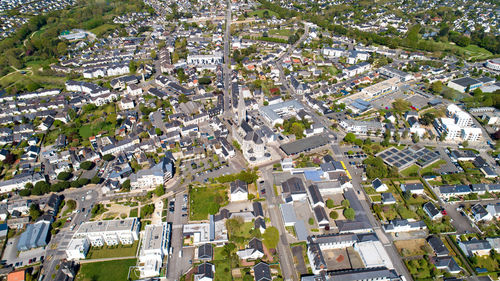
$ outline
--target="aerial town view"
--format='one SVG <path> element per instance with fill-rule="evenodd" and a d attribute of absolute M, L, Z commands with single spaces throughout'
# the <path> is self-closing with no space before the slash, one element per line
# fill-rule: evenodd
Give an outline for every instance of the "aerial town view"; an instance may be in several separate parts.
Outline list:
<path fill-rule="evenodd" d="M 0 0 L 0 281 L 323 281 L 500 280 L 500 2 L 496 0 L 332 0 Z"/>

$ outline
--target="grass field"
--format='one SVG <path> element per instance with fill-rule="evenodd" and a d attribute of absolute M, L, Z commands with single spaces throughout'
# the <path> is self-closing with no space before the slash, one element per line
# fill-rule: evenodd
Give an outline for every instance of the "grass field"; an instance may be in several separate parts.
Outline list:
<path fill-rule="evenodd" d="M 263 15 L 264 11 L 268 11 L 270 17 L 274 16 L 278 17 L 280 16 L 276 13 L 270 10 L 266 9 L 260 9 L 262 10 L 257 10 L 248 14 L 250 16 L 256 16 L 261 18 L 265 17 Z"/>
<path fill-rule="evenodd" d="M 215 247 L 214 250 L 214 258 L 213 263 L 216 267 L 215 272 L 215 281 L 231 281 L 232 279 L 231 270 L 231 266 L 230 262 L 227 258 L 223 256 L 222 251 L 223 251 L 223 247 Z"/>
<path fill-rule="evenodd" d="M 289 29 L 272 29 L 274 30 L 269 30 L 269 35 L 289 36 L 293 34 L 294 34 L 293 30 Z"/>
<path fill-rule="evenodd" d="M 129 217 L 138 217 L 138 208 L 134 208 L 130 210 Z"/>
<path fill-rule="evenodd" d="M 86 258 L 89 259 L 112 258 L 110 257 L 124 257 L 135 256 L 137 249 L 138 245 L 138 241 L 136 241 L 131 245 L 120 245 L 113 247 L 104 246 L 100 248 L 91 248 L 88 253 Z"/>
<path fill-rule="evenodd" d="M 227 190 L 226 192 L 227 187 L 223 185 L 212 187 L 206 187 L 208 186 L 192 188 L 190 191 L 190 197 L 191 220 L 204 220 L 208 219 L 208 214 L 216 214 L 221 206 L 227 205 L 228 201 Z"/>
<path fill-rule="evenodd" d="M 117 28 L 117 25 L 109 24 L 104 24 L 91 30 L 89 31 L 93 33 L 98 37 L 102 37 L 101 36 L 108 31 L 113 30 Z"/>
<path fill-rule="evenodd" d="M 492 56 L 492 53 L 489 51 L 476 45 L 469 45 L 465 47 L 461 47 L 454 44 L 442 42 L 438 42 L 440 43 L 435 43 L 441 45 L 443 49 L 457 49 L 465 54 L 466 58 L 469 60 L 483 60 Z"/>
<path fill-rule="evenodd" d="M 101 131 L 107 131 L 109 132 L 114 129 L 112 125 L 113 124 L 108 124 L 104 122 L 100 122 L 96 124 L 91 124 L 83 125 L 79 130 L 79 134 L 83 139 L 87 139 Z"/>
<path fill-rule="evenodd" d="M 418 174 L 419 166 L 418 166 L 415 164 L 409 167 L 404 170 L 403 170 L 399 173 L 405 177 L 413 177 L 418 176 Z"/>
<path fill-rule="evenodd" d="M 438 161 L 426 167 L 421 170 L 421 175 L 425 175 L 427 173 L 433 172 L 435 168 L 436 169 L 437 169 L 442 165 L 446 164 L 446 161 L 441 159 L 441 160 Z"/>
<path fill-rule="evenodd" d="M 411 240 L 406 240 L 394 241 L 394 244 L 398 251 L 403 257 L 421 255 L 428 253 L 428 245 L 425 239 L 415 239 Z"/>
<path fill-rule="evenodd" d="M 75 280 L 80 281 L 120 281 L 127 280 L 128 272 L 130 266 L 136 266 L 136 259 L 128 259 L 126 260 L 118 260 L 102 262 L 90 263 L 82 264 L 78 274 L 77 275 Z"/>

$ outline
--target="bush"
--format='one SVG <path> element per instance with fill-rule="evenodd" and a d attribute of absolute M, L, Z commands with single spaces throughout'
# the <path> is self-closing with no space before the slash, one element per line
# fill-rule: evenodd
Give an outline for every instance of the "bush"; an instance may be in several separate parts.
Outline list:
<path fill-rule="evenodd" d="M 326 199 L 326 204 L 327 208 L 331 208 L 330 209 L 334 207 L 334 203 L 332 199 L 328 199 L 327 201 Z"/>
<path fill-rule="evenodd" d="M 309 225 L 314 225 L 314 220 L 311 216 L 311 219 L 310 217 L 308 221 Z"/>
<path fill-rule="evenodd" d="M 349 220 L 354 220 L 355 216 L 355 210 L 351 208 L 348 208 L 343 211 L 343 213 L 344 217 Z"/>
<path fill-rule="evenodd" d="M 338 218 L 338 213 L 335 211 L 331 211 L 329 214 L 330 218 L 335 220 L 336 219 Z"/>
<path fill-rule="evenodd" d="M 130 180 L 128 179 L 124 181 L 122 185 L 122 189 L 128 191 L 130 191 L 131 187 L 130 182 Z"/>
<path fill-rule="evenodd" d="M 350 207 L 350 203 L 349 200 L 345 199 L 346 200 L 342 200 L 341 204 L 344 208 L 348 208 Z"/>

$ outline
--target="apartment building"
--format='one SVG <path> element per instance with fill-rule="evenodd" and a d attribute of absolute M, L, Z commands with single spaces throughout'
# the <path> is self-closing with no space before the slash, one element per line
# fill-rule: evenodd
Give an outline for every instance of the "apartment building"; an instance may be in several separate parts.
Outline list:
<path fill-rule="evenodd" d="M 162 223 L 158 225 L 147 225 L 145 228 L 145 232 L 142 240 L 142 244 L 139 256 L 139 269 L 141 277 L 142 278 L 157 276 L 160 274 L 160 270 L 163 262 L 163 258 L 168 254 L 169 242 L 171 235 L 171 228 L 169 223 Z"/>
<path fill-rule="evenodd" d="M 120 244 L 131 244 L 135 241 L 138 240 L 140 228 L 140 221 L 136 218 L 128 218 L 121 220 L 99 221 L 84 222 L 86 223 L 81 224 L 76 233 L 74 234 L 73 239 L 84 238 L 89 239 L 91 245 L 99 247 L 105 245 L 112 246 Z"/>

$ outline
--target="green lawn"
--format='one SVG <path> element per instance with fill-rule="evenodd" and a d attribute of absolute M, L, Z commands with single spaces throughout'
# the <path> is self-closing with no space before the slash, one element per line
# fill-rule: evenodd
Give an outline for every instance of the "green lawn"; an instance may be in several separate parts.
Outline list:
<path fill-rule="evenodd" d="M 134 208 L 130 210 L 129 217 L 138 217 L 138 209 L 136 208 Z"/>
<path fill-rule="evenodd" d="M 381 195 L 374 195 L 370 196 L 371 201 L 374 202 L 381 202 Z"/>
<path fill-rule="evenodd" d="M 219 186 L 211 187 L 206 186 L 200 187 L 195 187 L 190 190 L 190 200 L 191 220 L 204 220 L 208 219 L 208 214 L 215 214 L 219 212 L 220 207 L 227 205 L 228 201 L 227 191 L 227 187 L 223 185 L 217 185 Z"/>
<path fill-rule="evenodd" d="M 229 260 L 222 254 L 223 248 L 224 247 L 214 247 L 214 258 L 213 263 L 216 267 L 215 272 L 215 280 L 218 281 L 232 281 L 231 269 L 231 265 Z"/>
<path fill-rule="evenodd" d="M 111 24 L 104 24 L 91 30 L 89 31 L 93 33 L 98 37 L 102 37 L 101 36 L 108 31 L 113 30 L 117 28 L 117 25 Z"/>
<path fill-rule="evenodd" d="M 413 177 L 418 176 L 418 174 L 419 166 L 415 164 L 411 166 L 400 172 L 402 176 L 407 177 Z"/>
<path fill-rule="evenodd" d="M 100 122 L 96 124 L 91 124 L 83 125 L 79 130 L 79 135 L 85 140 L 101 131 L 106 131 L 110 132 L 114 129 L 112 124 L 104 122 Z"/>
<path fill-rule="evenodd" d="M 278 17 L 280 16 L 276 13 L 270 10 L 266 9 L 263 9 L 255 11 L 247 14 L 250 16 L 256 16 L 262 18 L 263 18 L 264 11 L 268 11 L 270 17 L 274 16 Z"/>
<path fill-rule="evenodd" d="M 91 247 L 88 253 L 86 258 L 89 259 L 110 258 L 115 257 L 124 257 L 135 256 L 137 249 L 138 245 L 138 241 L 136 241 L 131 245 L 119 245 L 112 247 L 105 246 L 98 248 Z"/>
<path fill-rule="evenodd" d="M 269 30 L 269 35 L 287 36 L 294 34 L 293 30 L 289 29 L 272 29 L 274 30 Z"/>
<path fill-rule="evenodd" d="M 424 174 L 430 173 L 434 171 L 434 169 L 437 169 L 442 165 L 446 164 L 446 161 L 444 160 L 440 160 L 426 167 L 421 170 L 421 175 L 426 175 Z"/>
<path fill-rule="evenodd" d="M 120 281 L 127 280 L 128 272 L 130 266 L 136 266 L 136 259 L 128 259 L 126 260 L 119 260 L 82 264 L 76 278 L 77 281 Z"/>

